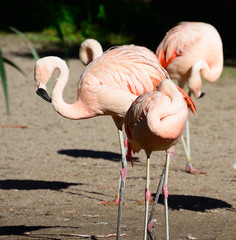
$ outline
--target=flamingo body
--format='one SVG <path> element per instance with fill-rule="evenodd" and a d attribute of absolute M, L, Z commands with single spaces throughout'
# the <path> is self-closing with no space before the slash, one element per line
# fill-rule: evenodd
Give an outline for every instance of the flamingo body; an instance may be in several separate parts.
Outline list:
<path fill-rule="evenodd" d="M 138 97 L 127 112 L 125 119 L 125 128 L 127 136 L 132 148 L 135 152 L 139 152 L 143 148 L 147 154 L 150 155 L 152 151 L 156 151 L 167 150 L 176 144 L 182 132 L 189 115 L 187 108 L 188 106 L 185 99 L 188 95 L 180 91 L 171 80 L 165 79 L 160 84 L 157 90 L 145 93 Z M 192 105 L 188 107 L 194 112 L 195 108 L 194 104 L 191 100 Z"/>
<path fill-rule="evenodd" d="M 202 83 L 201 77 L 210 82 L 216 81 L 221 75 L 223 68 L 223 47 L 221 38 L 217 30 L 211 24 L 200 22 L 181 22 L 169 30 L 157 48 L 156 54 L 161 65 L 168 71 L 170 78 L 177 80 L 181 89 L 187 84 L 189 91 L 189 97 L 192 93 L 196 99 L 206 95 L 201 91 Z M 204 170 L 193 168 L 191 161 L 190 144 L 189 122 L 187 119 L 186 126 L 186 144 L 183 135 L 181 138 L 187 158 L 187 162 L 186 171 L 195 174 L 205 173 Z"/>
<path fill-rule="evenodd" d="M 52 103 L 53 108 L 64 117 L 76 120 L 90 118 L 103 115 L 110 115 L 113 119 L 118 129 L 122 158 L 122 168 L 120 176 L 120 190 L 118 214 L 117 231 L 117 240 L 120 238 L 120 228 L 123 196 L 127 167 L 124 144 L 122 129 L 125 115 L 133 101 L 141 94 L 147 91 L 153 91 L 157 85 L 164 79 L 169 77 L 165 69 L 161 67 L 155 54 L 146 48 L 133 45 L 125 45 L 118 47 L 112 48 L 105 52 L 100 56 L 94 59 L 84 70 L 78 81 L 77 98 L 75 102 L 71 104 L 66 103 L 63 99 L 63 91 L 69 78 L 69 70 L 65 62 L 61 59 L 57 57 L 46 57 L 37 61 L 34 72 L 36 85 L 36 92 L 45 100 Z M 58 69 L 60 73 L 52 92 L 52 98 L 49 97 L 46 91 L 46 85 L 55 69 Z"/>
<path fill-rule="evenodd" d="M 221 37 L 216 29 L 210 24 L 199 22 L 182 22 L 169 30 L 166 35 L 157 48 L 156 53 L 161 64 L 168 72 L 171 78 L 179 81 L 179 85 L 182 89 L 188 81 L 188 86 L 191 93 L 197 98 L 201 95 L 201 76 L 206 80 L 210 82 L 216 81 L 221 75 L 223 67 L 223 49 Z"/>
<path fill-rule="evenodd" d="M 59 69 L 60 73 L 52 93 L 52 104 L 55 110 L 64 117 L 72 119 L 82 119 L 89 118 L 101 115 L 110 115 L 116 117 L 124 117 L 129 107 L 136 97 L 145 92 L 154 90 L 156 86 L 160 81 L 168 76 L 167 72 L 158 64 L 155 54 L 146 48 L 132 45 L 125 45 L 119 47 L 113 48 L 107 51 L 101 56 L 94 60 L 90 65 L 86 67 L 80 78 L 78 83 L 77 98 L 76 102 L 72 104 L 65 103 L 63 99 L 62 94 L 69 77 L 69 69 L 64 61 L 57 57 L 46 57 L 37 61 L 35 68 L 35 73 L 36 89 L 42 88 L 46 90 L 46 84 L 55 69 Z"/>
<path fill-rule="evenodd" d="M 153 227 L 153 220 L 155 208 L 154 204 L 148 225 L 148 209 L 150 198 L 150 192 L 149 188 L 150 180 L 150 156 L 153 151 L 159 151 L 166 150 L 166 165 L 163 171 L 164 181 L 163 189 L 165 210 L 166 232 L 166 240 L 169 239 L 168 214 L 168 208 L 167 201 L 168 195 L 167 182 L 170 158 L 173 157 L 174 148 L 183 131 L 186 122 L 189 116 L 188 105 L 194 113 L 195 106 L 185 92 L 179 90 L 175 84 L 169 79 L 163 79 L 155 91 L 144 93 L 135 100 L 127 112 L 125 119 L 125 128 L 128 139 L 132 149 L 137 152 L 143 149 L 147 156 L 147 174 L 145 196 L 146 203 L 145 210 L 145 217 L 144 240 L 147 240 L 147 230 L 151 238 L 152 239 L 156 239 Z M 155 205 L 157 204 L 159 194 L 156 194 Z M 160 187 L 162 184 L 162 179 L 160 182 Z"/>

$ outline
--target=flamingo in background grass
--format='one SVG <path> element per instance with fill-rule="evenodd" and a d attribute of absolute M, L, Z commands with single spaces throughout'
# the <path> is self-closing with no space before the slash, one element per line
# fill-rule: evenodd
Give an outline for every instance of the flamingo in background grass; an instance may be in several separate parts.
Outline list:
<path fill-rule="evenodd" d="M 117 240 L 120 236 L 120 227 L 122 211 L 124 189 L 127 170 L 127 165 L 124 147 L 124 143 L 122 130 L 125 114 L 134 100 L 140 95 L 145 92 L 154 90 L 161 80 L 168 78 L 168 74 L 160 65 L 157 60 L 157 56 L 151 51 L 146 48 L 133 45 L 125 45 L 118 47 L 112 48 L 108 50 L 86 67 L 79 79 L 77 93 L 77 100 L 72 104 L 67 104 L 63 99 L 63 91 L 67 83 L 69 76 L 69 70 L 65 62 L 60 58 L 51 56 L 39 59 L 36 63 L 34 71 L 34 76 L 36 84 L 36 92 L 45 100 L 52 103 L 54 110 L 64 117 L 76 120 L 90 118 L 103 115 L 110 115 L 113 119 L 118 130 L 119 139 L 121 150 L 122 158 L 121 183 L 119 201 L 117 229 Z M 55 84 L 52 94 L 52 98 L 49 97 L 46 91 L 46 85 L 55 69 L 59 69 L 60 74 Z"/>
<path fill-rule="evenodd" d="M 191 99 L 183 90 L 179 88 L 169 79 L 163 79 L 155 91 L 144 93 L 135 100 L 127 112 L 125 119 L 125 129 L 129 142 L 128 147 L 135 152 L 139 152 L 143 148 L 147 156 L 147 165 L 145 198 L 146 202 L 145 211 L 145 217 L 144 240 L 147 238 L 147 229 L 152 239 L 156 239 L 153 226 L 153 220 L 155 208 L 159 195 L 157 192 L 155 199 L 151 215 L 148 223 L 148 209 L 150 197 L 151 196 L 149 188 L 150 178 L 150 156 L 153 151 L 159 151 L 166 150 L 166 163 L 158 189 L 159 193 L 162 186 L 163 178 L 164 176 L 164 183 L 163 187 L 165 211 L 166 237 L 166 240 L 169 240 L 168 219 L 168 209 L 167 200 L 168 196 L 167 183 L 170 159 L 174 156 L 174 147 L 181 135 L 189 115 L 188 106 L 194 113 L 195 106 Z"/>
<path fill-rule="evenodd" d="M 172 80 L 177 80 L 180 87 L 183 88 L 187 82 L 190 97 L 192 93 L 196 99 L 205 95 L 201 91 L 201 84 L 202 86 L 201 76 L 206 80 L 210 82 L 216 81 L 221 75 L 223 68 L 223 50 L 221 37 L 215 28 L 209 24 L 201 22 L 182 22 L 169 30 L 166 35 L 157 48 L 156 53 L 160 63 L 168 72 Z M 183 137 L 181 138 L 184 146 L 187 158 L 187 162 L 186 171 L 194 174 L 205 173 L 205 171 L 193 168 L 191 161 L 190 146 L 189 123 L 187 119 L 186 126 L 186 136 L 187 148 Z"/>

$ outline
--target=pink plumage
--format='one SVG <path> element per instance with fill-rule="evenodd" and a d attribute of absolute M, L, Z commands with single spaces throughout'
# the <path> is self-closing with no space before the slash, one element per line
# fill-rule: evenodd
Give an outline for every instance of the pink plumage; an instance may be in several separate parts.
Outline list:
<path fill-rule="evenodd" d="M 134 151 L 138 152 L 142 149 L 144 150 L 147 156 L 147 174 L 145 194 L 146 205 L 145 210 L 145 218 L 144 239 L 146 240 L 147 236 L 147 231 L 152 235 L 154 234 L 153 227 L 153 219 L 155 208 L 154 206 L 148 222 L 148 209 L 150 197 L 149 185 L 150 181 L 150 156 L 153 151 L 166 151 L 166 166 L 163 171 L 164 181 L 163 189 L 166 221 L 166 239 L 169 239 L 168 220 L 168 207 L 167 202 L 168 194 L 167 183 L 170 158 L 173 157 L 174 152 L 174 148 L 180 137 L 185 126 L 185 124 L 189 116 L 188 105 L 185 99 L 185 96 L 170 79 L 163 79 L 155 91 L 144 93 L 135 100 L 127 112 L 125 119 L 125 128 L 129 143 Z M 156 194 L 155 204 L 157 203 L 158 195 Z M 160 187 L 162 187 L 162 181 L 160 181 Z"/>
<path fill-rule="evenodd" d="M 54 70 L 58 68 L 61 73 L 55 85 L 52 95 L 52 104 L 55 110 L 63 116 L 72 119 L 80 119 L 93 117 L 101 115 L 110 115 L 116 117 L 124 117 L 129 107 L 136 97 L 145 92 L 154 90 L 157 84 L 163 79 L 168 77 L 167 72 L 160 66 L 154 53 L 146 48 L 133 45 L 126 45 L 110 49 L 94 60 L 90 65 L 86 67 L 78 82 L 77 99 L 75 103 L 71 104 L 64 103 L 62 93 L 69 77 L 69 69 L 64 61 L 57 57 L 46 57 L 41 59 L 36 63 L 35 70 L 36 89 L 42 88 L 46 90 L 46 84 Z"/>
<path fill-rule="evenodd" d="M 183 93 L 179 91 L 178 87 L 169 79 L 165 79 L 160 84 L 155 91 L 145 93 L 138 97 L 128 110 L 125 119 L 125 128 L 127 136 L 133 150 L 137 152 L 144 149 L 147 154 L 150 155 L 152 151 L 166 150 L 174 146 L 181 135 L 189 115 L 187 108 L 188 106 L 184 98 Z"/>
<path fill-rule="evenodd" d="M 146 48 L 133 45 L 126 45 L 118 47 L 112 48 L 105 52 L 100 56 L 94 57 L 93 55 L 88 61 L 89 65 L 85 69 L 78 81 L 77 96 L 76 101 L 71 104 L 66 103 L 63 98 L 63 91 L 69 78 L 69 70 L 65 62 L 61 59 L 57 57 L 46 57 L 38 60 L 35 66 L 35 72 L 36 92 L 47 101 L 52 103 L 53 108 L 64 117 L 76 120 L 90 118 L 103 115 L 110 115 L 113 119 L 117 127 L 118 132 L 122 158 L 122 166 L 119 192 L 116 197 L 115 202 L 119 202 L 117 230 L 117 236 L 119 236 L 122 208 L 123 195 L 127 168 L 122 128 L 125 115 L 130 106 L 140 94 L 149 91 L 153 91 L 162 80 L 170 77 L 165 69 L 161 67 L 155 54 Z M 46 85 L 55 69 L 59 69 L 60 73 L 52 92 L 52 98 L 49 97 L 46 91 Z"/>
<path fill-rule="evenodd" d="M 209 24 L 201 22 L 182 22 L 169 30 L 166 35 L 157 48 L 156 53 L 160 63 L 168 72 L 171 79 L 178 80 L 179 84 L 182 89 L 187 82 L 189 89 L 197 99 L 201 94 L 201 76 L 206 80 L 212 82 L 216 81 L 220 77 L 223 67 L 223 49 L 221 37 L 215 27 Z"/>

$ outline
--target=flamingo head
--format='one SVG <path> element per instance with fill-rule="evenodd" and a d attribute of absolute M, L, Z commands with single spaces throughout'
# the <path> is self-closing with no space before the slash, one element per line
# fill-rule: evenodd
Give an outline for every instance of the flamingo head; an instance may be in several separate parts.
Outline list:
<path fill-rule="evenodd" d="M 51 99 L 48 94 L 46 90 L 46 85 L 50 78 L 54 70 L 49 63 L 50 63 L 49 58 L 51 57 L 44 57 L 46 58 L 42 58 L 37 61 L 34 70 L 34 78 L 36 85 L 36 93 L 46 101 L 51 103 Z"/>
<path fill-rule="evenodd" d="M 195 62 L 193 66 L 192 67 L 191 72 L 188 83 L 188 87 L 191 94 L 192 93 L 196 99 L 203 97 L 206 94 L 202 92 L 201 91 L 202 84 L 201 73 L 202 69 L 208 67 L 205 61 L 201 60 Z"/>
<path fill-rule="evenodd" d="M 197 88 L 193 89 L 189 87 L 189 93 L 195 95 L 193 96 L 197 99 L 201 98 L 205 96 L 205 92 L 202 92 L 201 89 L 197 89 L 199 90 L 195 89 Z"/>

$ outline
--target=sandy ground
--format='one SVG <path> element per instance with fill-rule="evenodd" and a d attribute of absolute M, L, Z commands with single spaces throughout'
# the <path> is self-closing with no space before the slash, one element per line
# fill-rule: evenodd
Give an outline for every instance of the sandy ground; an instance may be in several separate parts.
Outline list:
<path fill-rule="evenodd" d="M 22 240 L 35 239 L 49 240 L 56 239 L 86 239 L 75 234 L 90 235 L 111 234 L 116 232 L 117 206 L 103 206 L 98 202 L 113 199 L 117 189 L 120 166 L 120 153 L 116 129 L 111 117 L 102 117 L 86 120 L 74 121 L 63 118 L 54 111 L 49 103 L 44 101 L 35 94 L 33 76 L 34 61 L 30 56 L 28 49 L 19 38 L 13 35 L 0 35 L 0 44 L 4 55 L 19 65 L 25 72 L 27 76 L 23 76 L 10 66 L 6 66 L 8 80 L 11 114 L 7 119 L 2 89 L 0 89 L 0 125 L 24 125 L 28 128 L 14 128 L 0 127 L 0 239 L 18 239 Z M 235 104 L 236 82 L 236 68 L 230 67 L 225 67 L 221 78 L 214 84 L 204 82 L 203 89 L 206 93 L 205 97 L 195 102 L 198 110 L 195 116 L 190 116 L 190 123 L 192 154 L 194 166 L 207 170 L 207 175 L 190 175 L 185 172 L 185 164 L 186 160 L 181 142 L 177 144 L 175 156 L 170 166 L 169 183 L 169 213 L 170 239 L 227 240 L 236 240 L 236 172 L 231 165 L 236 162 L 236 109 Z M 126 187 L 121 231 L 124 235 L 123 240 L 143 239 L 144 205 L 137 204 L 144 199 L 145 177 L 145 155 L 142 151 L 137 157 L 134 168 L 129 165 Z M 78 59 L 74 58 L 69 60 L 70 72 L 70 79 L 64 94 L 65 100 L 72 103 L 76 96 L 76 85 L 80 75 L 84 68 Z M 165 159 L 165 152 L 157 152 L 152 155 L 151 162 L 151 193 L 155 193 Z M 155 227 L 158 239 L 165 239 L 164 226 L 163 203 L 161 199 L 157 209 Z M 41 52 L 41 57 L 50 53 Z"/>

